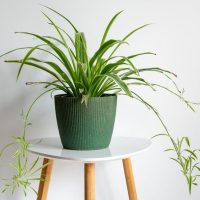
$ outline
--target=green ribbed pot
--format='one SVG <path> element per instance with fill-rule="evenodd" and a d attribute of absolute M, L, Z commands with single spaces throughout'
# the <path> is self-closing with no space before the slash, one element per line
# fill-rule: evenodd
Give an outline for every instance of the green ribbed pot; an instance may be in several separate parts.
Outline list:
<path fill-rule="evenodd" d="M 66 95 L 55 95 L 55 107 L 58 127 L 61 140 L 62 144 L 65 149 L 82 150 L 93 150 L 102 149 L 108 147 L 110 143 L 112 135 L 116 113 L 117 99 L 117 95 L 105 95 L 101 97 L 90 97 L 88 101 L 87 108 L 84 103 L 81 103 L 81 98 L 75 97 L 69 97 Z"/>

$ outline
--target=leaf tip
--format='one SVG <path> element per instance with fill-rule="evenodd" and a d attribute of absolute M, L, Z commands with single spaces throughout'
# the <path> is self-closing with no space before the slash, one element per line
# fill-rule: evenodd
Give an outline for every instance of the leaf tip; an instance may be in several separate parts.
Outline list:
<path fill-rule="evenodd" d="M 126 10 L 124 9 L 118 12 L 118 14 L 120 14 L 124 12 Z"/>

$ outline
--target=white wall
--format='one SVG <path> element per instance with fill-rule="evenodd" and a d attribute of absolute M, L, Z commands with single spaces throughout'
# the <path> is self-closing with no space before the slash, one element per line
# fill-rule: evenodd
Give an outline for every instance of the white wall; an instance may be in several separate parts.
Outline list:
<path fill-rule="evenodd" d="M 45 34 L 49 33 L 51 28 L 46 25 L 46 21 L 40 12 L 41 8 L 38 3 L 46 4 L 61 11 L 73 21 L 86 35 L 91 51 L 96 48 L 104 27 L 113 14 L 120 10 L 126 10 L 113 28 L 111 34 L 119 38 L 134 27 L 151 22 L 155 24 L 136 34 L 130 41 L 131 45 L 127 48 L 122 50 L 123 53 L 146 51 L 153 51 L 157 53 L 156 57 L 149 56 L 138 59 L 138 64 L 145 66 L 162 66 L 174 71 L 179 75 L 177 82 L 187 90 L 186 96 L 194 100 L 200 101 L 200 66 L 199 56 L 200 48 L 200 12 L 200 2 L 196 0 L 170 0 L 166 1 L 154 0 L 149 1 L 141 0 L 100 0 L 86 0 L 82 1 L 74 0 L 17 0 L 0 0 L 0 54 L 16 47 L 30 45 L 36 42 L 30 38 L 12 34 L 16 31 L 27 31 Z M 149 151 L 134 158 L 133 162 L 139 200 L 189 200 L 187 199 L 198 200 L 200 195 L 200 186 L 194 189 L 192 196 L 188 196 L 186 184 L 176 165 L 168 159 L 168 154 L 161 151 L 170 144 L 164 138 L 156 139 Z M 17 66 L 2 63 L 4 59 L 0 59 L 0 146 L 9 142 L 11 135 L 20 134 L 22 124 L 19 115 L 22 108 L 26 108 L 30 103 L 40 92 L 42 88 L 24 86 L 26 81 L 39 80 L 47 76 L 36 70 L 32 76 L 31 70 L 25 70 L 19 82 L 15 82 Z M 189 135 L 194 148 L 200 146 L 200 136 L 199 132 L 200 112 L 192 113 L 179 100 L 162 92 L 153 93 L 139 90 L 144 97 L 149 98 L 160 111 L 174 136 Z M 119 97 L 117 114 L 114 135 L 149 137 L 162 131 L 162 128 L 155 116 L 141 105 L 125 97 Z M 83 167 L 76 163 L 56 161 L 49 193 L 49 200 L 60 199 L 78 200 L 83 199 Z M 108 163 L 97 164 L 97 200 L 128 200 L 121 163 L 118 161 Z M 53 105 L 53 101 L 46 95 L 37 105 L 31 115 L 31 121 L 33 125 L 29 131 L 29 138 L 51 136 L 58 136 Z M 10 172 L 6 166 L 6 161 L 10 161 L 9 156 L 4 156 L 0 163 L 0 177 L 9 176 Z M 14 196 L 0 194 L 0 200 L 21 200 L 25 198 L 19 193 Z M 17 58 L 22 56 L 21 52 L 15 52 L 11 58 Z M 30 193 L 27 199 L 35 199 L 34 194 Z M 157 75 L 150 78 L 157 80 Z"/>

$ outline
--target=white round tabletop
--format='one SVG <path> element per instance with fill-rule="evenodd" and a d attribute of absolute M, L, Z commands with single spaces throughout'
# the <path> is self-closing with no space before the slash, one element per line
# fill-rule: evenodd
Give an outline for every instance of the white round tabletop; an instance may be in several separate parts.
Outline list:
<path fill-rule="evenodd" d="M 85 151 L 63 149 L 60 139 L 61 138 L 46 138 L 30 140 L 30 145 L 28 149 L 29 152 L 49 158 L 60 159 L 74 161 L 78 161 L 86 163 L 91 163 L 103 161 L 108 161 L 127 158 L 133 156 L 142 152 L 146 150 L 150 147 L 151 143 L 152 142 L 148 139 L 128 137 L 113 137 L 110 146 L 107 148 L 99 150 Z"/>

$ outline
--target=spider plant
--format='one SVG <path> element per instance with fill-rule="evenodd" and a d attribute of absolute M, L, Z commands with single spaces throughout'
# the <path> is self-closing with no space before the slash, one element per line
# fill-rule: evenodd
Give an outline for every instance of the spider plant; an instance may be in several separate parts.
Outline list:
<path fill-rule="evenodd" d="M 137 57 L 147 55 L 155 55 L 155 53 L 149 52 L 143 52 L 131 55 L 117 55 L 116 52 L 122 45 L 128 45 L 127 40 L 137 32 L 151 24 L 146 24 L 132 30 L 121 39 L 108 39 L 108 34 L 113 24 L 122 11 L 114 15 L 107 26 L 104 32 L 98 48 L 92 55 L 88 55 L 86 39 L 83 32 L 80 32 L 76 26 L 67 18 L 57 11 L 49 7 L 45 6 L 44 7 L 59 16 L 69 24 L 73 30 L 75 36 L 70 36 L 65 30 L 58 26 L 56 22 L 50 17 L 43 12 L 44 17 L 48 20 L 49 25 L 54 28 L 55 32 L 57 33 L 57 37 L 51 36 L 43 36 L 35 33 L 25 32 L 15 32 L 21 34 L 37 38 L 41 43 L 31 47 L 24 47 L 15 49 L 4 54 L 0 57 L 4 56 L 18 50 L 27 50 L 25 55 L 22 59 L 14 60 L 4 60 L 8 63 L 19 63 L 19 69 L 17 75 L 17 79 L 20 77 L 23 67 L 28 66 L 41 70 L 51 75 L 52 80 L 47 80 L 35 82 L 27 82 L 27 85 L 38 84 L 43 84 L 45 88 L 51 88 L 52 91 L 58 90 L 65 93 L 71 97 L 80 97 L 87 106 L 89 97 L 100 97 L 106 93 L 110 94 L 124 94 L 141 103 L 154 112 L 160 121 L 164 128 L 164 133 L 155 136 L 165 136 L 170 140 L 172 147 L 166 151 L 176 152 L 172 159 L 177 162 L 188 184 L 190 193 L 193 185 L 197 185 L 197 179 L 200 171 L 197 154 L 198 150 L 192 150 L 190 144 L 189 138 L 185 137 L 174 139 L 168 130 L 165 124 L 161 118 L 157 110 L 135 90 L 134 86 L 146 87 L 155 92 L 158 88 L 166 91 L 174 95 L 184 102 L 190 109 L 194 111 L 193 107 L 196 103 L 191 102 L 184 98 L 183 93 L 178 87 L 175 82 L 176 74 L 166 69 L 158 67 L 136 67 L 134 61 Z M 172 88 L 146 80 L 142 75 L 146 73 L 154 73 L 159 74 L 172 82 Z M 35 51 L 44 52 L 53 59 L 48 60 L 42 60 L 34 55 Z"/>
<path fill-rule="evenodd" d="M 49 163 L 45 164 L 41 164 L 40 159 L 41 161 L 40 157 L 38 157 L 34 160 L 30 159 L 27 153 L 30 144 L 29 143 L 26 138 L 27 134 L 27 130 L 31 123 L 29 122 L 29 118 L 30 112 L 32 108 L 39 98 L 49 91 L 45 91 L 45 92 L 38 96 L 33 102 L 28 109 L 26 113 L 25 114 L 22 110 L 21 116 L 23 121 L 23 126 L 22 133 L 21 135 L 13 136 L 12 138 L 12 142 L 8 144 L 0 150 L 0 158 L 2 158 L 2 155 L 5 154 L 5 151 L 12 147 L 14 150 L 12 153 L 12 162 L 8 164 L 13 171 L 14 169 L 14 174 L 9 178 L 1 178 L 3 185 L 2 193 L 4 193 L 10 191 L 11 191 L 13 195 L 15 191 L 19 188 L 21 188 L 25 196 L 27 196 L 27 192 L 28 190 L 32 190 L 36 195 L 38 193 L 37 192 L 32 185 L 34 183 L 32 182 L 41 181 L 45 181 L 46 176 L 45 178 L 42 174 L 41 176 L 40 173 L 41 169 L 46 168 Z"/>

